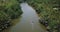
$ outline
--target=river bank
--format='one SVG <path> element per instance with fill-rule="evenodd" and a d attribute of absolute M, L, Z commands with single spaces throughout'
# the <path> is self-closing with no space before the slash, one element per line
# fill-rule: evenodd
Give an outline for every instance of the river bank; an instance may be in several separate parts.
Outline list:
<path fill-rule="evenodd" d="M 11 22 L 11 20 L 18 18 L 20 15 L 21 17 L 22 12 L 23 13 L 21 9 L 20 4 L 17 0 L 0 0 L 0 32 L 7 28 L 11 25 L 12 25 Z"/>
<path fill-rule="evenodd" d="M 44 26 L 46 26 L 47 30 L 50 30 L 50 32 L 54 32 L 54 31 L 57 32 L 57 30 L 59 30 L 60 28 L 57 27 L 60 26 L 59 23 L 60 23 L 60 20 L 58 20 L 58 17 L 60 19 L 59 16 L 60 13 L 59 13 L 59 8 L 60 6 L 59 6 L 59 2 L 58 2 L 59 0 L 58 1 L 57 0 L 30 0 L 30 1 L 26 0 L 28 4 L 34 8 L 39 16 L 40 18 L 39 21 L 41 24 L 43 24 Z M 58 31 L 59 32 L 59 31 Z"/>

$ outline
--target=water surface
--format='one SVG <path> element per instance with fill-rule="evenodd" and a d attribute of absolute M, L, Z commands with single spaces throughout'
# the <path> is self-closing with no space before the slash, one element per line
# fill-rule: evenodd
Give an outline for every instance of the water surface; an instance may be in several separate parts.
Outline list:
<path fill-rule="evenodd" d="M 45 32 L 44 28 L 43 30 L 39 23 L 38 18 L 39 18 L 36 13 L 34 9 L 26 3 L 21 3 L 21 5 L 20 5 L 23 12 L 21 19 L 18 21 L 17 20 L 18 23 L 10 28 L 9 27 L 8 32 Z"/>

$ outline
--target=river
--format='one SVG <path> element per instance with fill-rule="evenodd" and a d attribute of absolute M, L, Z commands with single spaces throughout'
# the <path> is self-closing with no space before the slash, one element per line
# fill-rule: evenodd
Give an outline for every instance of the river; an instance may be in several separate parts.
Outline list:
<path fill-rule="evenodd" d="M 38 20 L 39 18 L 36 13 L 34 9 L 26 3 L 21 3 L 21 5 L 20 5 L 23 12 L 24 13 L 20 16 L 22 16 L 20 20 L 20 17 L 18 22 L 17 20 L 18 23 L 17 23 L 13 26 L 6 30 L 9 30 L 7 31 L 3 31 L 6 32 L 46 32 L 42 27 L 39 22 Z"/>

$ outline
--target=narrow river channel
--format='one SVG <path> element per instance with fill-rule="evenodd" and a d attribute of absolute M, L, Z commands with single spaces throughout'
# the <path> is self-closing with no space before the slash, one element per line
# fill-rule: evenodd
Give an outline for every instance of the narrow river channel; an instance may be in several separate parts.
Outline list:
<path fill-rule="evenodd" d="M 17 20 L 18 23 L 10 28 L 11 29 L 6 29 L 9 30 L 5 32 L 45 32 L 44 28 L 43 30 L 39 23 L 38 18 L 39 18 L 36 13 L 35 10 L 26 3 L 21 3 L 21 5 L 20 5 L 23 12 L 21 19 L 20 18 L 19 23 Z"/>

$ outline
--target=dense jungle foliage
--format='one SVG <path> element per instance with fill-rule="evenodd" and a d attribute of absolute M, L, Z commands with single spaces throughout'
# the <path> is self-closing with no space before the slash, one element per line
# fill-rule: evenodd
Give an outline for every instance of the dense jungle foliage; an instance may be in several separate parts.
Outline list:
<path fill-rule="evenodd" d="M 22 14 L 21 8 L 20 7 L 20 3 L 16 0 L 0 0 L 0 21 L 12 19 L 16 18 Z"/>
<path fill-rule="evenodd" d="M 11 20 L 16 18 L 20 17 L 22 13 L 21 9 L 20 4 L 17 0 L 0 0 L 0 32 L 9 26 L 10 26 L 10 24 Z"/>
<path fill-rule="evenodd" d="M 58 30 L 58 32 L 60 32 L 60 3 L 59 5 L 60 0 L 26 0 L 28 4 L 32 6 L 36 11 L 39 15 L 40 17 L 40 19 L 45 19 L 43 20 L 47 21 L 48 25 L 50 29 L 51 30 L 53 30 L 51 32 Z"/>

